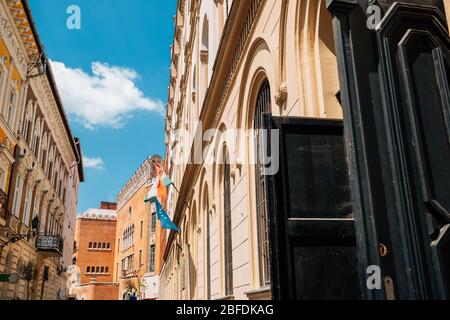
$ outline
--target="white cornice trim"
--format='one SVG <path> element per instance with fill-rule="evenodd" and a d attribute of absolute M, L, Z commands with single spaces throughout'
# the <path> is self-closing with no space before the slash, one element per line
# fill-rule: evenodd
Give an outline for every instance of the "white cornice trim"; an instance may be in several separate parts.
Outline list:
<path fill-rule="evenodd" d="M 31 80 L 30 85 L 38 101 L 38 103 L 46 121 L 48 127 L 60 153 L 67 170 L 68 171 L 74 160 L 76 162 L 76 156 L 71 147 L 70 138 L 67 133 L 58 107 L 48 80 L 46 77 L 39 77 Z"/>
<path fill-rule="evenodd" d="M 7 47 L 22 78 L 22 79 L 26 79 L 26 74 L 28 62 L 27 54 L 24 54 L 26 51 L 21 40 L 19 42 L 20 36 L 15 26 L 14 19 L 12 18 L 6 3 L 6 1 L 0 1 L 0 33 Z"/>

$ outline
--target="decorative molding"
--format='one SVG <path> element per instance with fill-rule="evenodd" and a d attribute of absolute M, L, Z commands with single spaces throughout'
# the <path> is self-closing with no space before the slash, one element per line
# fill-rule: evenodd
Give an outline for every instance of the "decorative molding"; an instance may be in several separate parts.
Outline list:
<path fill-rule="evenodd" d="M 6 136 L 1 143 L 0 146 L 0 161 L 9 165 L 10 165 L 14 162 L 14 158 L 10 151 L 11 145 L 8 138 Z"/>
<path fill-rule="evenodd" d="M 221 90 L 222 93 L 219 100 L 219 104 L 216 111 L 212 127 L 217 127 L 218 123 L 224 107 L 225 101 L 228 96 L 230 88 L 243 56 L 243 53 L 247 48 L 250 36 L 253 32 L 254 21 L 255 22 L 258 15 L 261 4 L 265 2 L 265 0 L 252 0 L 246 15 L 244 23 L 245 28 L 243 28 L 240 34 L 238 40 L 234 43 L 237 43 L 231 58 L 230 60 L 223 87 Z"/>
<path fill-rule="evenodd" d="M 203 64 L 207 64 L 209 59 L 209 53 L 208 49 L 201 49 L 200 52 L 200 59 Z"/>
<path fill-rule="evenodd" d="M 4 6 L 4 2 L 3 0 L 0 6 L 0 34 L 4 41 L 8 49 L 23 80 L 26 78 L 26 73 L 28 62 L 26 55 L 24 54 L 24 50 L 20 44 L 19 40 L 20 36 L 16 33 L 12 26 L 15 24 L 10 21 L 9 15 Z"/>
<path fill-rule="evenodd" d="M 117 211 L 119 211 L 129 200 L 140 188 L 148 183 L 148 181 L 156 176 L 156 172 L 152 168 L 152 162 L 159 159 L 156 157 L 150 157 L 145 160 L 143 164 L 139 167 L 130 179 L 121 190 L 117 196 Z"/>
<path fill-rule="evenodd" d="M 282 107 L 286 101 L 288 96 L 288 90 L 287 85 L 286 83 L 282 83 L 275 93 L 275 100 L 276 104 L 280 107 Z"/>

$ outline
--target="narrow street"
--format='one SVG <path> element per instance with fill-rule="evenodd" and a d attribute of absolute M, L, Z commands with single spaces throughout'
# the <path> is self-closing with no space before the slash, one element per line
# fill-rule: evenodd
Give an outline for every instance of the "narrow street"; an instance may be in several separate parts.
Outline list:
<path fill-rule="evenodd" d="M 167 307 L 171 315 L 207 318 L 222 315 L 275 317 L 288 313 L 276 301 L 450 300 L 450 0 L 314 0 L 95 0 L 0 0 L 0 301 L 154 301 L 184 301 Z"/>

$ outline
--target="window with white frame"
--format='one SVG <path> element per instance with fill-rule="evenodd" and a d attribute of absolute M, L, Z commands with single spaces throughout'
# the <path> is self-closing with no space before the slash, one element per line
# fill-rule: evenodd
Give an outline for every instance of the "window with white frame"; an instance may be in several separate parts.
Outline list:
<path fill-rule="evenodd" d="M 23 178 L 19 175 L 17 175 L 17 179 L 14 194 L 14 198 L 12 212 L 16 217 L 19 217 L 19 213 L 21 197 L 22 193 L 23 183 Z"/>
<path fill-rule="evenodd" d="M 149 272 L 155 272 L 155 245 L 151 245 L 150 252 L 149 270 Z"/>
<path fill-rule="evenodd" d="M 31 209 L 32 195 L 33 191 L 32 188 L 28 187 L 26 189 L 26 197 L 24 207 L 24 216 L 23 221 L 24 225 L 29 226 L 30 214 Z"/>
<path fill-rule="evenodd" d="M 40 197 L 36 195 L 36 197 L 34 203 L 33 214 L 33 218 L 38 216 L 38 214 L 40 203 L 41 197 Z"/>
<path fill-rule="evenodd" d="M 8 99 L 7 119 L 7 122 L 12 131 L 13 129 L 14 131 L 14 124 L 16 109 L 16 101 L 17 96 L 16 92 L 14 88 L 12 88 Z"/>

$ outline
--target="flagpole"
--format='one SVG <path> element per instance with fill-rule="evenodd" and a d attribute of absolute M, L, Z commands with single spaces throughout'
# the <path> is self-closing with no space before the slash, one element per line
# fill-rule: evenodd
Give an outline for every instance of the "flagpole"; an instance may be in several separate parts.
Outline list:
<path fill-rule="evenodd" d="M 183 201 L 185 205 L 189 210 L 190 208 L 190 207 L 186 199 L 183 200 Z M 177 193 L 180 194 L 179 190 L 178 189 L 174 184 L 175 183 L 170 184 L 172 185 Z M 159 164 L 155 161 L 151 163 L 156 164 L 154 165 L 159 166 L 163 171 L 163 167 L 162 169 L 160 164 Z"/>
<path fill-rule="evenodd" d="M 190 207 L 187 201 L 188 200 L 183 199 L 185 200 L 183 201 L 185 205 L 189 210 L 190 208 Z M 180 193 L 177 187 L 173 184 L 172 185 L 179 195 Z"/>

